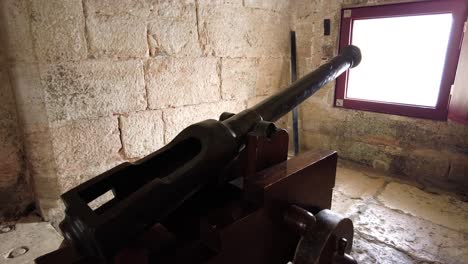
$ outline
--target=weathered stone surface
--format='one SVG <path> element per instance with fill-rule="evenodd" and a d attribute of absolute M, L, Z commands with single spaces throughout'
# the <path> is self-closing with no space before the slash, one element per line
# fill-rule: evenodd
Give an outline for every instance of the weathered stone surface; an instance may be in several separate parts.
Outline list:
<path fill-rule="evenodd" d="M 127 19 L 110 16 L 96 16 L 88 15 L 87 20 L 87 27 L 89 46 L 89 52 L 92 57 L 110 57 L 139 58 L 147 56 L 148 52 L 147 30 L 145 22 L 137 19 Z"/>
<path fill-rule="evenodd" d="M 222 98 L 227 100 L 234 99 L 248 99 L 255 96 L 255 89 L 257 85 L 258 71 L 258 63 L 257 59 L 253 58 L 238 58 L 234 59 L 226 58 L 222 58 L 221 74 L 222 84 L 221 88 L 222 92 Z"/>
<path fill-rule="evenodd" d="M 455 230 L 459 230 L 468 233 L 468 203 L 456 199 L 447 195 L 427 193 L 415 187 L 404 184 L 390 183 L 378 197 L 379 200 L 386 206 L 394 209 L 401 210 L 406 213 L 425 219 L 437 224 L 448 227 Z"/>
<path fill-rule="evenodd" d="M 172 18 L 185 19 L 189 19 L 194 20 L 196 16 L 195 0 L 155 0 L 151 0 L 155 7 L 152 12 L 161 17 Z M 203 0 L 199 1 L 202 2 Z"/>
<path fill-rule="evenodd" d="M 452 158 L 450 162 L 450 168 L 448 176 L 448 180 L 455 183 L 457 185 L 461 188 L 468 189 L 468 156 L 466 155 L 459 155 L 457 156 Z"/>
<path fill-rule="evenodd" d="M 356 198 L 352 198 L 348 196 L 345 195 L 335 187 L 333 193 L 331 209 L 332 210 L 346 217 L 351 217 L 358 213 L 361 207 L 365 206 L 364 205 L 361 199 Z"/>
<path fill-rule="evenodd" d="M 197 27 L 196 20 L 181 20 L 161 17 L 156 20 L 149 23 L 148 26 L 148 39 L 150 56 L 168 55 L 173 56 L 187 56 L 196 57 L 201 55 L 201 49 L 198 40 Z"/>
<path fill-rule="evenodd" d="M 382 243 L 374 242 L 367 241 L 359 236 L 354 237 L 352 253 L 351 254 L 359 264 L 393 264 L 397 263 L 406 264 L 412 264 L 417 262 L 409 256 L 397 250 Z"/>
<path fill-rule="evenodd" d="M 362 199 L 370 197 L 376 194 L 379 189 L 385 184 L 384 178 L 370 177 L 362 171 L 360 171 L 342 166 L 337 166 L 336 183 L 336 189 L 337 189 L 346 195 L 352 198 L 358 198 Z"/>
<path fill-rule="evenodd" d="M 281 57 L 288 53 L 289 29 L 288 25 L 289 21 L 288 16 L 279 15 L 279 14 L 257 9 L 250 9 L 224 5 L 206 5 L 200 4 L 199 9 L 200 40 L 206 53 L 209 54 L 222 57 L 255 57 L 262 56 Z"/>
<path fill-rule="evenodd" d="M 18 119 L 21 125 L 23 132 L 28 133 L 39 131 L 43 131 L 47 129 L 49 124 L 46 110 L 44 94 L 44 90 L 41 83 L 37 64 L 30 64 L 22 63 L 13 65 L 10 70 L 10 80 L 14 89 L 18 115 Z"/>
<path fill-rule="evenodd" d="M 213 119 L 218 120 L 221 113 L 226 112 L 236 113 L 242 111 L 245 107 L 243 103 L 236 101 L 227 101 L 223 102 L 213 103 L 207 104 L 203 104 L 192 106 L 164 109 L 163 112 L 163 116 L 165 123 L 166 127 L 165 138 L 165 144 L 169 143 L 175 136 L 185 128 L 194 123 L 208 119 Z"/>
<path fill-rule="evenodd" d="M 91 60 L 78 63 L 73 63 L 53 65 L 48 65 L 41 69 L 41 80 L 46 92 L 45 99 L 50 122 L 54 122 L 64 120 L 73 120 L 83 118 L 92 118 L 117 113 L 123 113 L 146 109 L 145 88 L 142 62 L 137 60 L 124 61 L 102 60 Z"/>
<path fill-rule="evenodd" d="M 329 150 L 333 149 L 331 144 L 331 140 L 332 140 L 328 135 L 315 132 L 301 131 L 300 135 L 300 139 L 302 146 L 303 149 L 322 149 Z"/>
<path fill-rule="evenodd" d="M 33 0 L 31 4 L 32 17 L 31 24 L 32 33 L 35 45 L 35 50 L 39 61 L 44 62 L 63 61 L 67 61 L 83 59 L 87 56 L 87 47 L 84 30 L 85 30 L 84 15 L 81 1 L 42 0 Z"/>
<path fill-rule="evenodd" d="M 30 15 L 27 0 L 5 0 L 0 3 L 0 10 L 2 13 L 3 21 L 4 25 L 2 29 L 4 32 L 5 36 L 0 37 L 2 40 L 2 52 L 4 52 L 5 59 L 16 61 L 30 62 L 35 61 L 36 57 L 34 52 L 32 38 L 30 22 Z"/>
<path fill-rule="evenodd" d="M 148 101 L 150 109 L 157 109 L 169 107 L 173 107 L 218 101 L 220 97 L 219 85 L 220 86 L 218 63 L 218 59 L 214 58 L 173 58 L 160 57 L 148 60 L 145 71 L 147 84 L 148 96 Z"/>
<path fill-rule="evenodd" d="M 57 173 L 61 190 L 63 192 L 90 178 L 91 178 L 113 167 L 122 162 L 122 159 L 118 153 L 122 146 L 121 145 L 117 117 L 107 117 L 98 119 L 90 120 L 71 121 L 51 129 L 51 133 L 53 140 L 53 145 L 54 153 L 61 153 L 55 155 L 55 162 L 57 166 Z"/>
<path fill-rule="evenodd" d="M 283 88 L 286 88 L 290 83 L 290 64 L 289 59 L 283 58 L 259 58 L 259 66 L 257 78 L 256 93 L 257 96 L 264 95 L 271 95 Z"/>
<path fill-rule="evenodd" d="M 447 154 L 443 153 L 439 150 L 429 149 L 418 149 L 411 152 L 406 159 L 404 171 L 406 175 L 417 175 L 419 179 L 446 178 L 449 170 L 449 159 Z"/>
<path fill-rule="evenodd" d="M 0 232 L 0 253 L 2 257 L 0 263 L 19 264 L 30 263 L 34 263 L 34 259 L 44 254 L 52 251 L 58 249 L 63 239 L 59 234 L 49 223 L 43 222 L 37 217 L 30 217 L 16 223 L 6 223 L 0 224 L 1 227 L 11 226 L 12 230 L 5 233 Z M 19 256 L 12 258 L 8 258 L 13 250 L 24 246 L 27 249 L 25 253 Z"/>
<path fill-rule="evenodd" d="M 23 164 L 21 155 L 21 147 L 22 143 L 20 139 L 18 124 L 16 113 L 16 107 L 14 98 L 6 70 L 0 68 L 0 188 L 12 187 L 22 175 Z"/>
<path fill-rule="evenodd" d="M 119 0 L 118 2 L 111 0 L 101 0 L 97 1 L 93 0 L 84 0 L 84 4 L 87 12 L 91 15 L 102 16 L 113 16 L 125 18 L 133 18 L 146 19 L 149 15 L 152 9 L 154 9 L 154 3 L 150 3 L 153 1 L 143 0 Z"/>
<path fill-rule="evenodd" d="M 256 8 L 275 11 L 280 12 L 287 12 L 288 10 L 289 5 L 289 1 L 279 0 L 271 0 L 267 1 L 263 0 L 245 0 L 244 3 L 246 7 L 252 8 Z"/>
<path fill-rule="evenodd" d="M 162 111 L 144 111 L 142 112 L 138 112 L 126 115 L 120 117 L 121 133 L 124 154 L 128 158 L 136 158 L 145 156 L 161 148 L 164 144 L 164 124 L 162 118 Z"/>
<path fill-rule="evenodd" d="M 355 225 L 358 232 L 362 233 L 364 238 L 371 241 L 377 240 L 400 250 L 402 250 L 422 260 L 437 261 L 449 264 L 454 263 L 460 264 L 468 262 L 468 235 L 465 233 L 460 233 L 418 218 L 412 217 L 384 207 L 376 205 L 369 205 L 367 209 L 354 220 Z"/>

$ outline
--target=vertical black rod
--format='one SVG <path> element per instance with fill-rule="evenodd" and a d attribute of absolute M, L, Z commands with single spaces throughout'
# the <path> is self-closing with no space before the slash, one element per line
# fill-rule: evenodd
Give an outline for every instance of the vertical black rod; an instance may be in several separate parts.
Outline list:
<path fill-rule="evenodd" d="M 296 38 L 295 31 L 291 31 L 290 33 L 291 53 L 291 79 L 292 83 L 296 81 L 297 79 L 297 73 L 296 52 Z M 296 106 L 292 111 L 293 134 L 294 155 L 297 156 L 299 152 L 299 142 L 298 121 L 298 110 Z"/>

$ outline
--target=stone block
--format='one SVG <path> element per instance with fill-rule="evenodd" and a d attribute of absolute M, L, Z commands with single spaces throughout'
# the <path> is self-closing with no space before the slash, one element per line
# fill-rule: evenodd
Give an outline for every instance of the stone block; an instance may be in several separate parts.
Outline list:
<path fill-rule="evenodd" d="M 414 260 L 406 254 L 385 244 L 374 241 L 372 242 L 364 239 L 360 236 L 355 236 L 353 240 L 353 248 L 351 254 L 359 264 L 392 264 L 396 263 L 407 264 L 415 264 Z"/>
<path fill-rule="evenodd" d="M 154 7 L 151 1 L 145 0 L 119 0 L 118 2 L 111 0 L 84 0 L 84 4 L 86 11 L 88 15 L 99 16 L 106 16 L 110 17 L 112 16 L 126 18 L 130 18 L 147 19 L 151 11 Z"/>
<path fill-rule="evenodd" d="M 199 26 L 200 40 L 205 53 L 221 57 L 259 57 L 263 56 L 274 57 L 282 57 L 288 54 L 289 40 L 289 21 L 288 16 L 257 9 L 252 9 L 223 5 L 206 5 L 200 4 L 199 9 Z"/>
<path fill-rule="evenodd" d="M 267 0 L 269 1 L 263 0 L 245 0 L 244 3 L 245 6 L 251 8 L 255 8 L 269 10 L 279 12 L 285 12 L 289 11 L 289 1 L 279 0 Z"/>
<path fill-rule="evenodd" d="M 335 188 L 349 197 L 356 199 L 363 199 L 367 198 L 372 197 L 377 194 L 380 188 L 384 186 L 385 182 L 385 179 L 377 177 L 371 177 L 367 175 L 365 171 L 358 170 L 344 166 L 338 166 L 337 168 Z"/>
<path fill-rule="evenodd" d="M 312 133 L 307 131 L 303 131 L 300 135 L 300 144 L 306 149 L 319 149 L 330 150 L 332 145 L 331 141 L 335 140 L 334 139 L 325 134 L 323 134 L 315 132 Z"/>
<path fill-rule="evenodd" d="M 149 22 L 148 27 L 148 39 L 150 56 L 164 56 L 166 55 L 179 57 L 186 56 L 196 57 L 201 55 L 201 48 L 198 41 L 197 25 L 195 19 L 189 19 L 185 20 L 161 17 L 154 21 Z"/>
<path fill-rule="evenodd" d="M 41 84 L 38 67 L 38 64 L 32 64 L 20 63 L 11 66 L 10 73 L 10 80 L 14 88 L 18 117 L 19 122 L 24 133 L 28 133 L 47 130 L 49 124 L 46 110 L 44 94 L 44 90 Z"/>
<path fill-rule="evenodd" d="M 14 226 L 10 232 L 0 233 L 0 253 L 4 258 L 1 263 L 19 264 L 28 263 L 34 263 L 34 259 L 52 251 L 58 249 L 63 239 L 58 232 L 54 229 L 50 223 L 42 222 L 38 217 L 30 217 L 21 219 L 19 222 L 6 223 L 1 226 Z M 27 247 L 27 252 L 14 258 L 7 258 L 13 250 L 20 247 Z"/>
<path fill-rule="evenodd" d="M 143 68 L 142 62 L 138 60 L 120 61 L 106 60 L 91 60 L 78 63 L 57 64 L 47 65 L 41 69 L 41 82 L 45 89 L 45 100 L 50 122 L 54 122 L 66 120 L 74 120 L 84 118 L 93 118 L 118 113 L 123 113 L 146 109 L 146 95 Z"/>
<path fill-rule="evenodd" d="M 151 0 L 156 3 L 154 3 L 155 8 L 153 8 L 153 15 L 156 15 L 160 17 L 171 18 L 181 19 L 196 20 L 196 13 L 195 0 Z M 220 2 L 219 0 L 215 2 Z M 205 0 L 199 1 L 201 2 Z"/>
<path fill-rule="evenodd" d="M 257 104 L 266 99 L 267 98 L 269 97 L 267 96 L 257 96 L 255 97 L 249 98 L 247 101 L 247 106 L 248 108 L 252 107 Z"/>
<path fill-rule="evenodd" d="M 173 107 L 218 101 L 220 98 L 220 85 L 218 59 L 214 58 L 179 58 L 160 57 L 148 60 L 145 71 L 148 94 L 148 100 L 149 108 L 154 109 Z"/>
<path fill-rule="evenodd" d="M 390 183 L 378 197 L 378 200 L 382 202 L 387 207 L 401 211 L 446 227 L 468 233 L 468 203 L 463 202 L 450 196 L 440 194 L 428 193 L 410 185 L 395 183 Z"/>
<path fill-rule="evenodd" d="M 133 18 L 125 18 L 110 16 L 95 16 L 89 13 L 86 19 L 89 45 L 89 52 L 91 56 L 99 58 L 102 57 L 137 58 L 146 57 L 148 53 L 148 47 L 146 23 L 141 20 Z"/>
<path fill-rule="evenodd" d="M 6 70 L 0 68 L 0 151 L 0 188 L 12 187 L 16 183 L 23 173 L 24 165 L 22 158 L 22 145 L 16 112 L 16 106 L 14 96 L 10 84 L 7 72 Z"/>
<path fill-rule="evenodd" d="M 255 89 L 257 85 L 258 73 L 258 66 L 257 59 L 253 58 L 237 58 L 233 59 L 227 58 L 222 58 L 221 75 L 222 83 L 221 87 L 222 93 L 222 97 L 224 100 L 237 99 L 247 99 L 251 98 L 255 96 Z"/>
<path fill-rule="evenodd" d="M 449 167 L 449 158 L 447 154 L 433 149 L 418 149 L 411 152 L 406 159 L 403 170 L 406 175 L 423 180 L 430 181 L 446 180 L 448 175 Z"/>
<path fill-rule="evenodd" d="M 120 125 L 123 148 L 126 158 L 141 158 L 161 148 L 164 144 L 164 124 L 162 118 L 162 111 L 143 111 L 121 116 L 120 119 Z"/>
<path fill-rule="evenodd" d="M 467 178 L 468 172 L 468 155 L 459 154 L 457 155 L 453 155 L 450 160 L 450 167 L 448 176 L 448 180 L 465 189 L 465 193 L 466 191 L 468 194 L 468 176 Z"/>
<path fill-rule="evenodd" d="M 41 0 L 33 0 L 31 3 L 32 16 L 31 23 L 31 28 L 37 56 L 40 62 L 74 61 L 86 58 L 87 54 L 87 46 L 85 36 L 85 23 L 83 10 L 81 1 Z"/>
<path fill-rule="evenodd" d="M 0 10 L 2 14 L 4 26 L 2 29 L 5 35 L 2 44 L 5 45 L 2 49 L 3 54 L 6 59 L 12 60 L 17 62 L 21 61 L 26 62 L 31 62 L 36 60 L 32 39 L 30 20 L 30 13 L 27 0 L 4 0 L 1 4 Z"/>
<path fill-rule="evenodd" d="M 260 58 L 259 61 L 256 90 L 256 96 L 265 95 L 271 95 L 280 90 L 287 87 L 290 83 L 290 63 L 288 59 L 284 58 Z"/>
<path fill-rule="evenodd" d="M 425 220 L 404 214 L 398 212 L 378 205 L 369 205 L 364 212 L 354 219 L 355 231 L 359 232 L 366 240 L 384 243 L 392 247 L 416 257 L 419 261 L 447 263 L 466 263 L 468 260 L 468 249 L 467 245 L 466 234 L 452 230 Z"/>
<path fill-rule="evenodd" d="M 339 191 L 335 188 L 333 191 L 331 210 L 340 214 L 346 217 L 351 217 L 357 213 L 358 213 L 360 209 L 359 208 L 363 206 L 363 202 L 354 198 L 349 197 L 344 194 L 340 191 Z"/>
<path fill-rule="evenodd" d="M 243 103 L 236 101 L 224 101 L 226 102 L 221 102 L 205 104 L 176 108 L 163 109 L 163 117 L 166 125 L 165 140 L 166 144 L 170 142 L 177 134 L 190 125 L 207 119 L 213 119 L 218 120 L 221 113 L 226 112 L 237 113 L 245 109 L 245 107 Z"/>
<path fill-rule="evenodd" d="M 53 149 L 55 154 L 55 159 L 61 192 L 65 191 L 117 165 L 123 161 L 119 153 L 122 146 L 121 144 L 117 117 L 106 117 L 98 119 L 90 120 L 71 121 L 51 129 L 51 135 L 53 139 Z"/>

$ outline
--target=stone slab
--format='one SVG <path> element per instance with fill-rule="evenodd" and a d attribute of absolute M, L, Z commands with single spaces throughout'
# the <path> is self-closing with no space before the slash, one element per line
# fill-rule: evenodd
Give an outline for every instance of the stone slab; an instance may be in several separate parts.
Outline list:
<path fill-rule="evenodd" d="M 85 25 L 84 14 L 81 1 L 44 0 L 31 1 L 31 19 L 30 19 L 34 45 L 38 60 L 42 62 L 73 61 L 83 59 L 87 57 L 87 47 L 85 35 Z"/>
<path fill-rule="evenodd" d="M 468 262 L 468 234 L 457 232 L 425 220 L 404 214 L 398 211 L 393 210 L 377 205 L 369 205 L 364 212 L 354 219 L 354 223 L 357 231 L 361 233 L 366 240 L 373 241 L 379 241 L 419 259 L 431 262 L 439 262 L 447 264 L 460 264 Z"/>
<path fill-rule="evenodd" d="M 351 254 L 359 264 L 377 264 L 375 263 L 384 264 L 412 264 L 417 262 L 417 261 L 404 253 L 385 244 L 377 242 L 371 242 L 366 240 L 359 236 L 354 237 L 352 253 Z"/>
<path fill-rule="evenodd" d="M 385 188 L 383 192 L 378 196 L 378 200 L 382 202 L 386 206 L 393 209 L 400 210 L 404 212 L 446 227 L 468 233 L 468 203 L 447 195 L 429 193 L 409 185 L 396 183 L 390 183 Z"/>
<path fill-rule="evenodd" d="M 343 193 L 349 197 L 354 198 L 358 198 L 362 199 L 367 198 L 374 196 L 377 192 L 385 183 L 385 179 L 376 177 L 370 177 L 363 172 L 358 170 L 351 169 L 343 166 L 338 166 L 337 168 L 335 188 Z"/>
<path fill-rule="evenodd" d="M 147 60 L 145 74 L 148 93 L 148 103 L 150 109 L 158 109 L 170 107 L 175 107 L 210 102 L 214 102 L 220 100 L 220 84 L 218 59 L 209 57 L 201 58 L 181 58 L 160 57 Z"/>
<path fill-rule="evenodd" d="M 119 133 L 117 117 L 105 117 L 100 119 L 73 121 L 68 122 L 58 127 L 51 128 L 51 133 L 53 140 L 53 148 L 55 155 L 55 161 L 57 168 L 57 174 L 61 191 L 61 193 L 123 162 L 119 152 L 122 147 Z"/>
<path fill-rule="evenodd" d="M 251 8 L 255 8 L 269 10 L 279 12 L 285 12 L 289 11 L 289 1 L 279 0 L 271 0 L 267 1 L 263 0 L 245 0 L 244 3 L 245 6 Z"/>
<path fill-rule="evenodd" d="M 213 119 L 218 120 L 221 113 L 226 112 L 236 113 L 242 111 L 245 107 L 243 103 L 236 101 L 228 101 L 224 102 L 221 102 L 205 104 L 177 108 L 163 109 L 163 115 L 166 127 L 165 138 L 165 144 L 169 143 L 175 136 L 185 128 L 194 123 L 208 119 Z"/>
<path fill-rule="evenodd" d="M 45 91 L 45 100 L 50 122 L 73 120 L 87 118 L 94 118 L 119 113 L 124 113 L 146 109 L 146 95 L 143 68 L 143 63 L 139 60 L 118 61 L 112 60 L 89 60 L 78 63 L 55 64 L 45 65 L 41 68 L 41 81 Z"/>
<path fill-rule="evenodd" d="M 58 249 L 63 239 L 55 229 L 48 222 L 41 222 L 38 217 L 31 217 L 22 219 L 18 222 L 14 223 L 1 223 L 0 225 L 1 229 L 10 227 L 13 230 L 5 233 L 0 233 L 0 263 L 5 264 L 17 264 L 34 263 L 34 259 L 42 255 Z M 26 253 L 13 258 L 8 258 L 11 254 L 12 250 L 20 248 L 21 246 L 27 249 Z"/>
<path fill-rule="evenodd" d="M 258 57 L 262 56 L 275 57 L 282 57 L 288 54 L 289 40 L 289 20 L 288 16 L 278 14 L 258 9 L 251 9 L 227 5 L 209 5 L 199 4 L 199 33 L 202 46 L 206 54 L 223 57 Z"/>
<path fill-rule="evenodd" d="M 143 157 L 161 148 L 164 144 L 164 123 L 162 119 L 162 111 L 143 111 L 121 116 L 120 119 L 120 125 L 123 148 L 126 157 L 131 159 Z"/>

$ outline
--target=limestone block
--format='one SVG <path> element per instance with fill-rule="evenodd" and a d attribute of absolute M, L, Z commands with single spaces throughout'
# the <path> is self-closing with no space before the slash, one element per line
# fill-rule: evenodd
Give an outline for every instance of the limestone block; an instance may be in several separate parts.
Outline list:
<path fill-rule="evenodd" d="M 415 216 L 452 229 L 461 231 L 468 232 L 468 203 L 456 199 L 450 196 L 440 194 L 427 193 L 415 187 L 404 184 L 394 183 L 390 183 L 378 197 L 378 199 L 386 206 L 390 208 L 400 210 L 404 212 Z"/>
<path fill-rule="evenodd" d="M 160 17 L 171 18 L 183 19 L 194 20 L 196 19 L 196 13 L 195 0 L 150 0 L 154 3 L 155 7 L 153 10 L 154 15 L 156 15 Z"/>
<path fill-rule="evenodd" d="M 138 60 L 121 61 L 105 60 L 91 60 L 78 63 L 57 64 L 47 65 L 41 69 L 41 81 L 46 91 L 45 100 L 50 122 L 55 122 L 63 120 L 73 120 L 83 118 L 92 118 L 117 113 L 123 113 L 146 109 L 145 88 L 143 68 L 142 62 Z"/>
<path fill-rule="evenodd" d="M 175 136 L 185 128 L 192 124 L 208 119 L 213 119 L 218 120 L 221 113 L 226 112 L 237 113 L 241 111 L 245 108 L 244 104 L 236 101 L 224 101 L 226 102 L 221 102 L 205 104 L 176 108 L 163 109 L 163 115 L 166 127 L 165 138 L 165 144 L 169 143 Z"/>
<path fill-rule="evenodd" d="M 120 121 L 122 138 L 123 150 L 127 158 L 136 158 L 145 156 L 161 148 L 164 144 L 164 124 L 162 118 L 162 111 L 143 111 L 121 116 Z"/>
<path fill-rule="evenodd" d="M 468 189 L 468 155 L 458 154 L 460 155 L 455 155 L 451 157 L 450 164 L 450 168 L 448 176 L 448 180 L 451 181 L 460 186 L 466 190 Z"/>
<path fill-rule="evenodd" d="M 84 15 L 81 1 L 75 0 L 70 1 L 52 0 L 33 0 L 31 3 L 32 16 L 31 23 L 32 34 L 34 40 L 36 53 L 39 61 L 43 62 L 64 61 L 79 60 L 87 57 L 87 46 L 84 32 L 85 28 Z"/>
<path fill-rule="evenodd" d="M 335 189 L 336 189 L 348 196 L 355 199 L 358 198 L 362 199 L 367 198 L 374 196 L 385 183 L 385 180 L 382 178 L 373 177 L 369 177 L 365 172 L 358 170 L 342 166 L 338 166 L 337 168 Z"/>
<path fill-rule="evenodd" d="M 262 56 L 281 57 L 288 54 L 289 40 L 289 21 L 288 16 L 257 9 L 250 9 L 225 5 L 206 5 L 200 4 L 199 9 L 200 40 L 204 49 L 205 53 L 222 57 L 258 57 Z"/>
<path fill-rule="evenodd" d="M 376 242 L 371 242 L 366 240 L 359 236 L 355 236 L 353 240 L 353 248 L 351 254 L 359 264 L 392 264 L 396 263 L 407 264 L 415 264 L 414 260 L 409 256 L 404 253 L 382 243 Z"/>
<path fill-rule="evenodd" d="M 22 173 L 23 167 L 21 147 L 21 142 L 19 134 L 18 122 L 16 114 L 16 106 L 13 93 L 10 84 L 7 72 L 5 69 L 0 68 L 0 188 L 10 187 L 15 184 Z"/>
<path fill-rule="evenodd" d="M 133 18 L 124 18 L 112 16 L 101 16 L 89 14 L 87 18 L 87 27 L 89 46 L 89 53 L 94 57 L 100 57 L 137 58 L 146 57 L 148 53 L 147 31 L 145 22 L 141 20 Z"/>
<path fill-rule="evenodd" d="M 287 12 L 288 10 L 289 5 L 289 1 L 279 0 L 245 0 L 244 3 L 246 7 L 252 8 L 256 8 L 274 11 L 279 12 Z"/>
<path fill-rule="evenodd" d="M 11 66 L 10 73 L 10 80 L 14 89 L 19 122 L 24 133 L 28 133 L 47 130 L 48 125 L 48 121 L 45 103 L 44 90 L 41 85 L 38 67 L 38 64 L 20 63 Z"/>
<path fill-rule="evenodd" d="M 359 208 L 363 206 L 363 202 L 354 198 L 349 197 L 344 194 L 340 191 L 339 191 L 335 188 L 333 191 L 331 210 L 340 214 L 346 217 L 351 217 L 358 213 L 360 209 Z"/>
<path fill-rule="evenodd" d="M 257 80 L 256 95 L 271 95 L 283 88 L 286 88 L 290 83 L 290 64 L 289 59 L 283 58 L 260 58 L 259 62 Z"/>
<path fill-rule="evenodd" d="M 19 222 L 7 223 L 1 226 L 12 226 L 12 230 L 5 233 L 1 232 L 0 235 L 0 253 L 2 256 L 2 263 L 17 264 L 30 263 L 34 263 L 34 259 L 42 255 L 58 249 L 63 239 L 57 231 L 48 222 L 43 222 L 37 217 L 29 217 L 20 220 Z M 24 254 L 13 258 L 7 258 L 11 251 L 19 247 L 26 247 L 28 251 Z"/>
<path fill-rule="evenodd" d="M 84 4 L 86 11 L 90 14 L 100 16 L 116 16 L 130 18 L 147 19 L 151 11 L 154 7 L 154 4 L 147 0 L 119 0 L 118 2 L 111 0 L 84 0 Z"/>
<path fill-rule="evenodd" d="M 224 100 L 237 99 L 248 99 L 255 96 L 255 89 L 257 85 L 258 73 L 258 66 L 257 59 L 251 58 L 237 58 L 233 59 L 227 58 L 222 58 L 222 66 L 221 75 L 222 83 L 221 87 L 222 93 L 222 97 Z"/>
<path fill-rule="evenodd" d="M 367 209 L 354 220 L 356 230 L 361 233 L 366 240 L 382 242 L 401 251 L 404 251 L 418 258 L 432 263 L 436 261 L 443 263 L 461 264 L 468 262 L 468 243 L 466 238 L 466 234 L 454 231 L 431 222 L 404 214 L 398 212 L 378 205 L 369 205 Z"/>
<path fill-rule="evenodd" d="M 449 158 L 447 154 L 433 149 L 418 149 L 411 152 L 406 159 L 405 163 L 404 172 L 407 175 L 412 176 L 416 176 L 420 179 L 432 180 L 441 179 L 445 180 L 447 176 L 447 172 L 449 171 Z"/>
<path fill-rule="evenodd" d="M 9 59 L 15 61 L 21 61 L 30 62 L 35 61 L 36 57 L 34 52 L 32 38 L 30 22 L 30 14 L 27 0 L 3 0 L 1 4 L 0 11 L 2 11 L 3 23 L 5 23 L 3 29 L 6 36 L 2 43 L 5 47 L 2 48 L 2 52 L 5 52 L 4 56 Z"/>
<path fill-rule="evenodd" d="M 198 40 L 197 25 L 195 19 L 183 20 L 161 17 L 154 21 L 153 21 L 148 24 L 148 39 L 150 56 L 167 55 L 181 57 L 179 56 L 189 56 L 196 57 L 201 55 L 201 49 Z"/>
<path fill-rule="evenodd" d="M 121 163 L 122 159 L 118 153 L 122 146 L 120 140 L 117 117 L 106 117 L 98 119 L 90 120 L 71 121 L 51 129 L 51 133 L 53 140 L 53 147 L 55 155 L 55 161 L 57 168 L 57 173 L 61 190 L 63 192 L 105 171 Z"/>
<path fill-rule="evenodd" d="M 214 58 L 179 58 L 160 57 L 148 60 L 145 71 L 148 94 L 148 104 L 151 109 L 158 109 L 162 108 L 196 104 L 206 102 L 211 102 L 218 101 L 220 97 L 220 93 L 219 88 L 220 84 L 218 66 L 218 59 Z"/>
<path fill-rule="evenodd" d="M 199 0 L 198 2 L 203 5 L 229 5 L 242 6 L 243 4 L 243 0 Z"/>

